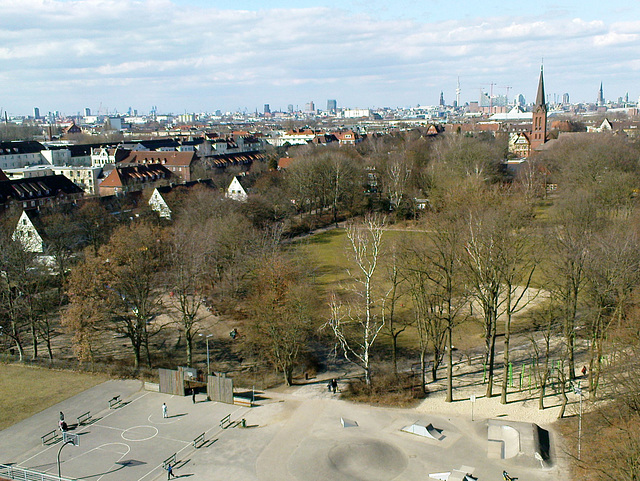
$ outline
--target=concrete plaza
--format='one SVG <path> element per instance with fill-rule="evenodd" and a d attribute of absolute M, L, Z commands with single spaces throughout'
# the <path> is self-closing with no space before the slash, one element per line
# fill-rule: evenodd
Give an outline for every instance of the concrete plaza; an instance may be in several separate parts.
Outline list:
<path fill-rule="evenodd" d="M 379 408 L 340 401 L 332 395 L 296 395 L 296 391 L 284 393 L 264 393 L 257 407 L 252 408 L 206 401 L 202 393 L 194 405 L 190 396 L 180 397 L 144 390 L 139 381 L 109 381 L 73 397 L 3 431 L 0 441 L 0 464 L 11 464 L 42 472 L 57 474 L 57 458 L 62 442 L 42 446 L 41 436 L 57 426 L 59 410 L 64 412 L 67 422 L 72 425 L 80 414 L 91 410 L 92 422 L 71 431 L 79 436 L 80 446 L 66 445 L 59 454 L 62 477 L 100 481 L 165 479 L 163 461 L 175 454 L 177 463 L 174 472 L 178 478 L 272 481 L 426 480 L 430 474 L 453 472 L 461 468 L 480 480 L 501 480 L 503 469 L 522 481 L 560 479 L 560 469 L 555 461 L 555 441 L 551 437 L 551 459 L 549 463 L 537 463 L 529 452 L 510 459 L 495 459 L 488 456 L 488 420 L 478 417 L 474 420 L 408 409 Z M 443 433 L 441 439 L 432 439 L 400 431 L 403 427 L 416 423 L 432 425 Z M 115 409 L 108 409 L 108 399 L 120 394 L 123 404 Z M 220 421 L 227 416 L 232 425 L 221 429 Z M 162 417 L 162 402 L 167 404 L 169 418 Z M 192 441 L 204 434 L 197 448 Z"/>

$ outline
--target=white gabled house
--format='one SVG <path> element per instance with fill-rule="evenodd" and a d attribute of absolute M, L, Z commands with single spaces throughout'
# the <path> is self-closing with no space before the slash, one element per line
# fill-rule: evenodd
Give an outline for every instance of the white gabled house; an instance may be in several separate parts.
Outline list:
<path fill-rule="evenodd" d="M 248 196 L 246 191 L 236 176 L 235 175 L 226 191 L 225 195 L 226 197 L 237 201 L 244 202 L 246 201 Z"/>
<path fill-rule="evenodd" d="M 27 215 L 26 211 L 23 211 L 20 217 L 17 225 L 12 235 L 12 239 L 21 243 L 25 251 L 40 254 L 44 253 L 44 242 L 42 237 L 36 228 L 31 218 Z"/>
<path fill-rule="evenodd" d="M 169 206 L 157 188 L 155 188 L 150 198 L 148 203 L 151 209 L 157 212 L 161 218 L 171 220 L 171 216 L 172 212 Z"/>

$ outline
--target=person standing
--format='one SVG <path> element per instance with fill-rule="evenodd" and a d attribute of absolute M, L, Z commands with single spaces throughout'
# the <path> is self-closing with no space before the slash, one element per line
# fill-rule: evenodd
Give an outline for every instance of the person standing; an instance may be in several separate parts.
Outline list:
<path fill-rule="evenodd" d="M 196 392 L 195 388 L 192 388 L 192 403 L 195 404 L 196 402 Z"/>
<path fill-rule="evenodd" d="M 162 408 L 163 419 L 168 417 L 167 412 L 167 408 L 166 403 L 163 403 Z"/>

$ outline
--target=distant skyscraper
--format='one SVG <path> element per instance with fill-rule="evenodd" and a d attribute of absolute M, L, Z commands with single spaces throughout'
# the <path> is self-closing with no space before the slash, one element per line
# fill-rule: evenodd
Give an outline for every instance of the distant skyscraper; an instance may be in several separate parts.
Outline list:
<path fill-rule="evenodd" d="M 84 116 L 91 116 L 91 109 L 89 108 L 85 108 L 84 111 Z"/>
<path fill-rule="evenodd" d="M 310 103 L 305 104 L 305 112 L 308 113 L 315 113 L 315 105 L 313 101 L 308 102 Z"/>
<path fill-rule="evenodd" d="M 270 105 L 268 104 L 264 104 L 264 114 L 269 114 L 271 113 L 270 109 Z"/>
<path fill-rule="evenodd" d="M 289 113 L 293 113 L 294 112 L 294 108 L 293 104 L 288 104 L 288 108 L 287 109 Z"/>
<path fill-rule="evenodd" d="M 443 91 L 441 91 L 440 96 L 439 105 L 444 107 L 445 103 L 443 95 Z"/>
<path fill-rule="evenodd" d="M 337 110 L 337 101 L 334 99 L 331 99 L 327 100 L 327 111 L 333 113 L 335 113 Z"/>
<path fill-rule="evenodd" d="M 601 106 L 605 104 L 605 101 L 603 91 L 603 86 L 602 81 L 601 83 L 598 95 L 597 104 L 597 105 Z"/>
<path fill-rule="evenodd" d="M 35 119 L 39 119 L 40 117 L 40 112 L 38 107 L 34 107 L 33 112 L 34 110 L 34 117 Z"/>
<path fill-rule="evenodd" d="M 565 104 L 569 104 L 570 102 L 570 98 L 568 93 L 564 93 L 562 99 L 562 103 Z"/>

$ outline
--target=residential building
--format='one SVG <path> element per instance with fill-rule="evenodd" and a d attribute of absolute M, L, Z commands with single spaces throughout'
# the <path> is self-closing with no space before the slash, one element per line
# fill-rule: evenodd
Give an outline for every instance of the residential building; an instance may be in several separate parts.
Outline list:
<path fill-rule="evenodd" d="M 132 192 L 137 192 L 147 188 L 153 188 L 161 185 L 165 185 L 171 180 L 172 176 L 171 172 L 162 165 L 158 164 L 148 164 L 144 165 L 140 165 L 117 167 L 113 169 L 99 185 L 99 196 L 114 195 L 120 195 Z"/>
<path fill-rule="evenodd" d="M 228 187 L 225 195 L 226 197 L 237 201 L 244 202 L 248 199 L 248 195 L 245 189 L 239 181 L 238 177 L 234 176 L 229 186 Z"/>
<path fill-rule="evenodd" d="M 20 205 L 24 210 L 37 208 L 41 206 L 73 202 L 83 197 L 84 191 L 63 175 L 50 175 L 30 178 L 0 181 L 0 205 L 6 208 L 12 205 Z"/>
<path fill-rule="evenodd" d="M 106 165 L 114 165 L 128 156 L 131 151 L 120 147 L 113 148 L 105 147 L 99 147 L 97 148 L 93 148 L 91 152 L 91 165 L 94 166 L 103 167 Z"/>
<path fill-rule="evenodd" d="M 0 169 L 18 168 L 33 165 L 37 165 L 42 163 L 42 158 L 41 151 L 46 149 L 40 142 L 32 141 L 5 141 L 0 143 Z"/>
<path fill-rule="evenodd" d="M 20 243 L 25 251 L 38 254 L 43 254 L 45 247 L 43 238 L 36 227 L 33 219 L 27 213 L 27 211 L 22 211 L 22 213 L 12 235 L 12 239 Z"/>
<path fill-rule="evenodd" d="M 117 165 L 122 166 L 144 165 L 151 164 L 160 164 L 170 171 L 178 182 L 188 182 L 192 180 L 192 174 L 197 158 L 195 152 L 179 152 L 175 151 L 169 152 L 162 151 L 158 152 L 154 151 L 139 151 L 135 152 L 130 152 L 128 156 L 120 161 Z"/>

